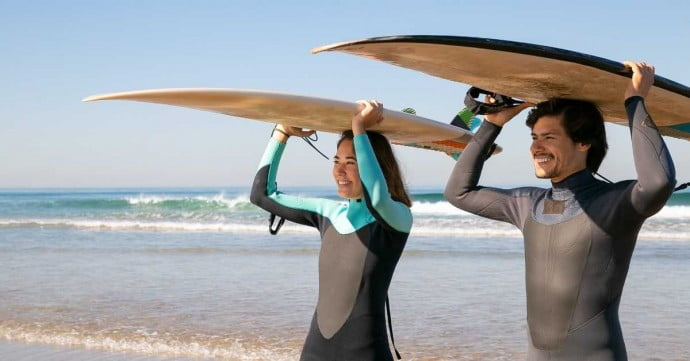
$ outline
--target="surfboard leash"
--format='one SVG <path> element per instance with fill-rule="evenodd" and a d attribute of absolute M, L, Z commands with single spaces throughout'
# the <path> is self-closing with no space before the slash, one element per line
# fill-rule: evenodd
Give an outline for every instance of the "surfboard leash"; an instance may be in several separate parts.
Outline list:
<path fill-rule="evenodd" d="M 316 133 L 314 133 L 314 138 L 308 137 L 310 136 L 304 137 L 301 138 L 308 144 L 317 152 L 327 160 L 330 160 L 328 156 L 327 156 L 316 147 L 312 142 L 314 142 L 318 141 L 318 134 Z"/>
<path fill-rule="evenodd" d="M 683 190 L 689 187 L 690 187 L 690 182 L 686 182 L 681 184 L 675 188 L 674 187 L 673 193 Z M 613 183 L 612 181 L 603 176 L 597 172 L 594 172 L 595 176 L 596 175 L 604 180 L 609 183 Z"/>
<path fill-rule="evenodd" d="M 674 187 L 673 193 L 683 190 L 689 187 L 690 187 L 690 182 L 686 182 L 681 184 L 675 188 Z M 613 182 L 597 172 L 595 172 L 593 173 L 607 182 L 609 183 L 613 183 Z"/>
<path fill-rule="evenodd" d="M 312 141 L 314 142 L 318 141 L 318 135 L 316 132 L 313 134 L 314 138 L 309 137 L 311 136 L 304 137 L 300 137 L 308 144 L 322 156 L 329 161 L 330 159 L 314 145 L 313 145 Z M 290 135 L 284 131 L 280 129 L 278 129 L 276 124 L 271 133 L 271 137 L 273 133 L 273 132 L 277 131 L 288 137 L 290 137 Z"/>
<path fill-rule="evenodd" d="M 597 172 L 593 172 L 593 174 L 599 177 L 609 183 L 612 184 L 613 182 L 599 173 Z"/>

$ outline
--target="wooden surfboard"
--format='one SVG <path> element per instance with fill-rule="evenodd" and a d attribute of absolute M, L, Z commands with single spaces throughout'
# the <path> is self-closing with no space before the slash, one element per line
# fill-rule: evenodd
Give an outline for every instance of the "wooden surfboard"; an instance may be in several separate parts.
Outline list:
<path fill-rule="evenodd" d="M 555 97 L 577 99 L 590 101 L 598 105 L 607 121 L 625 125 L 629 124 L 623 103 L 624 93 L 632 73 L 621 63 L 594 56 L 556 48 L 525 43 L 491 39 L 468 37 L 411 35 L 372 38 L 333 44 L 313 49 L 313 53 L 336 51 L 352 54 L 423 72 L 430 75 L 470 85 L 515 98 L 536 103 Z M 646 107 L 663 135 L 690 140 L 690 88 L 660 76 L 656 76 L 654 85 L 645 101 Z"/>
<path fill-rule="evenodd" d="M 157 89 L 98 95 L 85 98 L 86 102 L 101 100 L 129 100 L 186 107 L 271 123 L 278 123 L 315 130 L 339 134 L 351 128 L 351 119 L 357 108 L 358 103 L 281 93 L 235 89 Z M 392 143 L 396 144 L 452 153 L 461 152 L 472 137 L 472 133 L 464 129 L 411 114 L 384 109 L 384 122 L 370 129 L 385 135 Z M 498 146 L 495 153 L 501 152 Z"/>

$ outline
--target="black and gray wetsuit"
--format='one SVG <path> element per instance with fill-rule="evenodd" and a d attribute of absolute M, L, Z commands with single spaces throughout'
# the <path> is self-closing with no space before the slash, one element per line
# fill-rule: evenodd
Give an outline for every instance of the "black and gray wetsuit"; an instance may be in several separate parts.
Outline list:
<path fill-rule="evenodd" d="M 407 206 L 391 198 L 381 169 L 366 135 L 356 135 L 353 140 L 360 178 L 365 192 L 363 201 L 352 200 L 348 202 L 290 196 L 278 191 L 275 181 L 280 159 L 286 144 L 271 139 L 260 164 L 252 189 L 251 201 L 263 209 L 297 223 L 317 228 L 321 235 L 321 246 L 319 258 L 319 297 L 309 333 L 306 339 L 301 357 L 302 361 L 347 360 L 358 361 L 377 360 L 392 360 L 386 328 L 385 305 L 387 292 L 394 270 L 403 250 L 412 225 L 412 214 Z"/>
<path fill-rule="evenodd" d="M 484 161 L 501 128 L 488 122 L 484 123 L 457 162 L 445 192 L 447 199 L 456 207 L 481 216 L 514 224 L 522 231 L 524 238 L 526 269 L 527 316 L 529 335 L 528 360 L 627 361 L 626 351 L 618 316 L 620 298 L 638 233 L 645 219 L 661 209 L 672 192 L 675 182 L 675 170 L 669 153 L 656 127 L 647 112 L 642 97 L 630 97 L 625 103 L 631 131 L 634 159 L 638 179 L 609 184 L 595 179 L 588 170 L 579 171 L 548 189 L 526 187 L 507 190 L 477 186 Z"/>

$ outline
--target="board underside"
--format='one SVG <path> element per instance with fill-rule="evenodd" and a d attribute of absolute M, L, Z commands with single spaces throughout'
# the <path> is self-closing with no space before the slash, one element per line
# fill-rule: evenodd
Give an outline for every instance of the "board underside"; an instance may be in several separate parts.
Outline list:
<path fill-rule="evenodd" d="M 430 75 L 470 85 L 530 102 L 537 103 L 554 97 L 585 100 L 595 103 L 601 110 L 607 121 L 627 126 L 628 122 L 623 103 L 625 90 L 630 82 L 631 71 L 621 63 L 593 56 L 561 49 L 530 44 L 490 39 L 464 37 L 412 35 L 374 38 L 334 44 L 316 48 L 311 52 L 337 51 L 381 61 L 398 66 L 423 72 Z M 655 84 L 644 101 L 648 111 L 663 135 L 690 140 L 690 88 L 656 75 Z"/>

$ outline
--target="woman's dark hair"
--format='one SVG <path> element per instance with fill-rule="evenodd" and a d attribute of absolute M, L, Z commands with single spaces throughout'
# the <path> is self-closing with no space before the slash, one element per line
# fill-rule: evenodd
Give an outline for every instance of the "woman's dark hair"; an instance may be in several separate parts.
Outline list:
<path fill-rule="evenodd" d="M 386 180 L 387 186 L 392 198 L 393 199 L 411 207 L 412 203 L 405 187 L 403 179 L 396 159 L 390 144 L 386 137 L 379 133 L 367 131 L 367 135 L 374 151 L 376 158 Z M 338 147 L 346 139 L 352 140 L 354 137 L 352 130 L 343 132 L 337 144 Z"/>
<path fill-rule="evenodd" d="M 538 120 L 544 116 L 561 116 L 561 123 L 570 139 L 574 142 L 590 145 L 587 155 L 586 163 L 587 169 L 591 172 L 596 172 L 601 164 L 607 152 L 608 147 L 606 137 L 603 117 L 600 110 L 595 104 L 585 101 L 558 98 L 554 98 L 540 103 L 528 113 L 526 124 L 532 130 Z"/>

